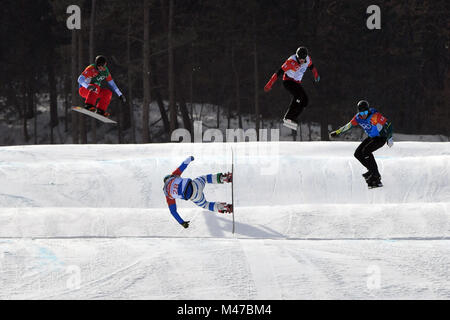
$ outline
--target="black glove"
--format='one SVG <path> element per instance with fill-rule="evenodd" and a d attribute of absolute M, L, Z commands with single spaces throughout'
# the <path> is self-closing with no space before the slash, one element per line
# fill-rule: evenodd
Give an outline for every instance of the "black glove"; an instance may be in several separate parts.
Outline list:
<path fill-rule="evenodd" d="M 191 221 L 186 221 L 181 224 L 184 228 L 188 228 L 189 226 L 189 222 Z"/>
<path fill-rule="evenodd" d="M 126 102 L 126 97 L 125 99 L 124 95 L 122 95 L 118 98 L 124 103 Z"/>
<path fill-rule="evenodd" d="M 337 136 L 337 135 L 336 131 L 333 131 L 329 133 L 329 136 L 332 137 L 332 138 Z"/>

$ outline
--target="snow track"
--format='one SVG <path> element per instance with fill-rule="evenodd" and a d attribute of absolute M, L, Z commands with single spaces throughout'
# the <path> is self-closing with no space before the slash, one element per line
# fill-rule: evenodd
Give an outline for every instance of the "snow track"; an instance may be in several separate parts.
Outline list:
<path fill-rule="evenodd" d="M 375 153 L 384 184 L 383 188 L 368 190 L 361 176 L 364 168 L 352 157 L 358 143 L 347 142 L 261 143 L 236 143 L 124 145 L 80 145 L 4 147 L 0 149 L 0 299 L 132 298 L 163 299 L 327 299 L 450 298 L 450 143 L 397 142 L 392 149 L 385 147 Z M 162 190 L 162 178 L 173 170 L 189 155 L 196 157 L 183 174 L 191 178 L 203 174 L 229 171 L 231 167 L 231 147 L 235 155 L 235 179 L 236 233 L 232 235 L 232 216 L 212 213 L 178 200 L 179 214 L 192 223 L 188 229 L 181 228 L 169 214 Z M 208 185 L 204 192 L 209 201 L 231 201 L 231 191 L 228 185 Z"/>

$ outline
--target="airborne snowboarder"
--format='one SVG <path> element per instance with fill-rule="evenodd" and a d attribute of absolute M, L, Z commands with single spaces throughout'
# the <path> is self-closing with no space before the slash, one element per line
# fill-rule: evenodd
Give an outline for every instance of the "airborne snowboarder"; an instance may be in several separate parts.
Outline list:
<path fill-rule="evenodd" d="M 369 108 L 369 103 L 365 100 L 360 100 L 357 105 L 357 114 L 353 117 L 351 121 L 344 126 L 330 133 L 330 137 L 335 137 L 359 125 L 364 129 L 368 136 L 358 147 L 355 152 L 354 155 L 360 163 L 368 169 L 368 171 L 362 175 L 365 178 L 369 188 L 382 187 L 381 176 L 378 170 L 378 166 L 372 153 L 383 146 L 386 142 L 389 147 L 393 146 L 392 129 L 392 124 L 383 115 L 373 108 Z"/>
<path fill-rule="evenodd" d="M 169 209 L 174 218 L 185 228 L 189 228 L 189 221 L 184 221 L 177 212 L 176 199 L 190 200 L 198 206 L 209 210 L 213 212 L 226 213 L 231 213 L 233 209 L 231 204 L 220 202 L 210 202 L 206 201 L 203 191 L 206 183 L 215 184 L 232 183 L 232 173 L 225 173 L 209 174 L 197 177 L 196 179 L 182 178 L 181 175 L 190 162 L 194 160 L 194 156 L 190 156 L 174 171 L 171 174 L 164 177 L 164 185 L 163 189 Z"/>
<path fill-rule="evenodd" d="M 277 72 L 273 74 L 271 78 L 265 86 L 264 88 L 265 92 L 270 91 L 277 78 L 283 75 L 283 84 L 286 90 L 293 96 L 291 102 L 283 120 L 285 126 L 294 130 L 297 130 L 297 119 L 303 110 L 308 104 L 308 98 L 302 86 L 301 82 L 306 69 L 310 69 L 313 73 L 315 82 L 320 82 L 320 77 L 316 68 L 314 65 L 306 47 L 301 46 L 297 49 L 296 53 L 288 58 Z"/>
<path fill-rule="evenodd" d="M 111 90 L 101 87 L 101 82 L 106 79 L 107 82 L 110 87 L 117 95 L 122 102 L 125 103 L 126 99 L 113 80 L 108 68 L 106 58 L 102 55 L 95 57 L 95 63 L 88 66 L 86 68 L 78 78 L 79 88 L 79 95 L 86 99 L 84 108 L 90 111 L 95 112 L 105 117 L 109 117 L 110 115 L 107 110 L 111 100 L 112 94 Z M 97 106 L 96 104 L 97 100 L 99 100 Z"/>

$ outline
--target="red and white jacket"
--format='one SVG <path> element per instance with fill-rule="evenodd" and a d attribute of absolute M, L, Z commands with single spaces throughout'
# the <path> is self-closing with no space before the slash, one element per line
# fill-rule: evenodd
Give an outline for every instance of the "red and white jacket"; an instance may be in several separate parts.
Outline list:
<path fill-rule="evenodd" d="M 319 81 L 320 79 L 318 72 L 316 68 L 313 64 L 311 57 L 307 55 L 304 63 L 300 63 L 297 59 L 295 54 L 288 58 L 277 72 L 273 74 L 271 78 L 265 86 L 264 89 L 266 92 L 270 91 L 273 85 L 278 78 L 283 74 L 283 81 L 293 81 L 299 83 L 301 83 L 303 77 L 305 72 L 308 68 L 312 71 L 315 81 Z"/>
<path fill-rule="evenodd" d="M 302 79 L 307 68 L 313 66 L 312 60 L 308 54 L 305 63 L 301 64 L 297 61 L 295 53 L 287 59 L 281 67 L 284 73 L 283 80 L 292 80 L 296 82 L 301 83 Z M 315 69 L 317 74 L 317 70 L 314 67 L 314 71 Z M 316 74 L 313 75 L 317 78 Z"/>

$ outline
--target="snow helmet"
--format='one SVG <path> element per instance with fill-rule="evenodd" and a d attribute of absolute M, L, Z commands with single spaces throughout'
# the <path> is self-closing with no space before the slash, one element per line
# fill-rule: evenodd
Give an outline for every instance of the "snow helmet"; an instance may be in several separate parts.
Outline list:
<path fill-rule="evenodd" d="M 369 109 L 369 105 L 368 101 L 364 100 L 362 100 L 358 102 L 357 107 L 358 112 L 368 111 Z"/>
<path fill-rule="evenodd" d="M 174 175 L 168 174 L 170 175 L 166 175 L 163 180 L 164 182 L 165 184 L 166 182 L 169 178 L 173 176 Z"/>
<path fill-rule="evenodd" d="M 96 67 L 101 66 L 105 66 L 106 64 L 106 57 L 102 55 L 100 55 L 95 58 L 95 65 Z"/>
<path fill-rule="evenodd" d="M 301 46 L 297 49 L 296 54 L 296 56 L 298 60 L 302 59 L 306 59 L 307 55 L 308 55 L 308 51 L 306 47 Z"/>

